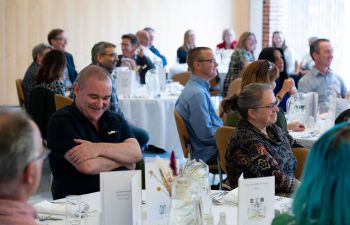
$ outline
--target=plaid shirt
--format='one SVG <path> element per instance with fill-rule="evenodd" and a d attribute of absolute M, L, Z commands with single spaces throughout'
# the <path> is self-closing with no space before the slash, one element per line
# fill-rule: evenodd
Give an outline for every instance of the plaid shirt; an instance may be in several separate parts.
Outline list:
<path fill-rule="evenodd" d="M 227 93 L 227 92 L 232 81 L 238 77 L 240 72 L 243 68 L 245 62 L 255 61 L 253 53 L 242 48 L 236 48 L 235 52 L 232 54 L 231 59 L 229 66 L 229 69 L 224 81 L 223 91 L 222 93 L 223 97 L 226 97 Z"/>

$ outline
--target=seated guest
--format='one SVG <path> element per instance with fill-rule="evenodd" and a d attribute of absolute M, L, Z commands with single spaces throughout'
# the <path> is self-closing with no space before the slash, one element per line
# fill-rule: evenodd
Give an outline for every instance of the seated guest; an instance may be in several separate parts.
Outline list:
<path fill-rule="evenodd" d="M 349 195 L 350 183 L 348 180 L 348 175 L 350 172 L 349 162 L 350 158 L 350 123 L 342 123 L 337 125 L 325 133 L 313 146 L 310 152 L 303 172 L 301 184 L 297 189 L 294 195 L 294 199 L 292 209 L 293 215 L 283 214 L 275 218 L 272 224 L 277 225 L 293 224 L 297 225 L 326 224 L 350 224 L 350 217 L 346 206 L 349 201 Z"/>
<path fill-rule="evenodd" d="M 65 107 L 55 113 L 50 119 L 48 129 L 48 134 L 47 141 L 52 153 L 49 157 L 50 166 L 53 174 L 52 189 L 53 199 L 63 198 L 67 195 L 79 195 L 99 191 L 99 173 L 109 171 L 129 169 L 135 169 L 135 163 L 141 160 L 141 153 L 139 145 L 137 141 L 134 137 L 126 121 L 119 115 L 108 111 L 112 89 L 112 84 L 106 70 L 98 66 L 91 65 L 81 70 L 77 83 L 74 87 L 75 100 L 73 104 Z"/>
<path fill-rule="evenodd" d="M 110 99 L 110 103 L 109 110 L 121 116 L 125 119 L 124 115 L 119 106 L 119 102 L 117 94 L 116 83 L 116 77 L 112 72 L 116 67 L 118 61 L 118 57 L 116 51 L 116 47 L 114 44 L 107 42 L 99 42 L 93 46 L 91 51 L 92 63 L 93 65 L 97 65 L 107 70 L 110 78 L 112 82 L 112 90 Z M 149 138 L 149 134 L 145 130 L 135 126 L 128 122 L 129 127 L 135 136 L 140 145 L 141 149 L 144 149 L 147 145 Z"/>
<path fill-rule="evenodd" d="M 254 61 L 254 51 L 256 44 L 256 38 L 254 33 L 248 32 L 244 32 L 240 37 L 234 53 L 232 54 L 231 59 L 229 66 L 228 72 L 225 78 L 223 86 L 223 90 L 222 94 L 225 98 L 228 90 L 231 83 L 234 79 L 238 78 L 239 74 L 243 68 L 246 68 L 249 64 L 250 62 Z"/>
<path fill-rule="evenodd" d="M 43 160 L 47 154 L 46 150 L 42 145 L 42 141 L 39 130 L 33 121 L 32 121 L 23 113 L 7 111 L 5 107 L 0 107 L 0 195 L 0 224 L 13 225 L 36 225 L 36 210 L 27 201 L 31 195 L 35 193 L 39 185 L 41 177 L 42 164 Z"/>
<path fill-rule="evenodd" d="M 314 62 L 310 55 L 309 50 L 308 53 L 304 55 L 300 63 L 299 68 L 300 71 L 298 72 L 303 75 L 307 74 L 310 70 L 311 70 L 315 63 Z M 310 47 L 314 41 L 316 41 L 318 38 L 314 36 L 313 36 L 308 39 L 308 44 L 309 48 L 307 49 L 310 49 Z"/>
<path fill-rule="evenodd" d="M 164 68 L 167 64 L 167 60 L 165 56 L 161 54 L 157 48 L 155 47 L 153 43 L 154 39 L 154 35 L 155 31 L 154 29 L 150 27 L 146 27 L 145 29 L 144 27 L 144 31 L 146 31 L 148 33 L 149 37 L 149 46 L 148 46 L 151 51 L 156 55 L 161 58 Z"/>
<path fill-rule="evenodd" d="M 66 67 L 66 59 L 63 52 L 62 51 L 53 49 L 45 55 L 41 66 L 38 72 L 37 79 L 37 83 L 36 87 L 43 87 L 50 90 L 51 91 L 55 94 L 65 95 L 65 91 L 64 78 L 64 71 Z"/>
<path fill-rule="evenodd" d="M 292 77 L 288 76 L 285 69 L 286 65 L 284 61 L 283 51 L 280 49 L 272 47 L 267 47 L 269 48 L 264 48 L 260 53 L 258 59 L 261 60 L 267 60 L 275 64 L 277 67 L 279 71 L 279 76 L 277 80 L 275 81 L 276 85 L 274 89 L 275 96 L 280 100 L 279 107 L 281 107 L 285 113 L 286 111 L 286 103 L 288 98 L 292 95 L 296 94 L 297 92 Z"/>
<path fill-rule="evenodd" d="M 183 45 L 178 48 L 177 53 L 177 62 L 181 64 L 186 63 L 186 59 L 188 52 L 192 49 L 196 47 L 195 40 L 195 34 L 193 30 L 187 30 L 184 35 L 184 40 Z"/>
<path fill-rule="evenodd" d="M 31 64 L 28 68 L 25 74 L 23 79 L 22 84 L 25 100 L 25 107 L 27 111 L 29 108 L 29 104 L 30 94 L 36 83 L 37 75 L 39 69 L 44 57 L 46 53 L 50 51 L 53 48 L 49 45 L 44 43 L 40 43 L 33 48 L 32 51 L 33 62 Z"/>
<path fill-rule="evenodd" d="M 329 40 L 325 39 L 319 39 L 314 41 L 310 47 L 310 54 L 313 59 L 315 63 L 314 67 L 305 75 L 299 80 L 298 90 L 303 93 L 314 92 L 318 92 L 318 104 L 320 107 L 320 112 L 327 112 L 329 108 L 329 95 L 335 95 L 339 98 L 345 98 L 347 93 L 347 89 L 345 84 L 342 78 L 335 74 L 333 72 L 330 68 L 333 57 L 333 49 L 331 44 Z"/>
<path fill-rule="evenodd" d="M 249 84 L 254 83 L 264 83 L 268 85 L 273 88 L 274 88 L 276 84 L 276 80 L 279 76 L 277 67 L 272 63 L 266 60 L 258 60 L 253 62 L 243 71 L 242 76 L 241 85 L 241 89 Z M 304 124 L 298 122 L 294 122 L 287 124 L 283 109 L 277 112 L 277 119 L 275 124 L 284 130 L 284 131 L 288 132 L 288 130 L 299 131 L 303 131 L 305 128 Z M 226 126 L 237 126 L 237 122 L 241 117 L 237 110 L 233 112 L 228 112 L 226 122 Z M 282 91 L 283 94 L 284 92 L 292 87 L 290 82 L 286 79 L 283 84 Z M 279 101 L 278 97 L 275 98 Z"/>
<path fill-rule="evenodd" d="M 121 45 L 122 53 L 123 54 L 118 56 L 119 60 L 117 64 L 117 68 L 118 67 L 124 64 L 129 65 L 129 69 L 133 69 L 132 70 L 136 69 L 139 74 L 141 84 L 145 84 L 145 75 L 148 70 L 155 68 L 154 64 L 152 62 L 144 53 L 143 49 L 139 47 L 139 43 L 137 37 L 133 34 L 125 34 L 123 35 L 122 36 L 122 40 Z"/>
<path fill-rule="evenodd" d="M 216 49 L 234 49 L 236 47 L 237 43 L 236 39 L 235 41 L 236 36 L 233 30 L 234 29 L 227 28 L 229 29 L 224 29 L 222 36 L 222 38 L 223 42 L 219 43 L 216 47 L 218 48 Z"/>
<path fill-rule="evenodd" d="M 190 50 L 187 60 L 188 66 L 192 74 L 184 89 L 176 102 L 175 109 L 181 115 L 185 122 L 188 130 L 191 137 L 190 141 L 191 145 L 191 157 L 198 160 L 200 159 L 209 164 L 217 163 L 217 153 L 215 134 L 218 127 L 223 126 L 222 120 L 217 115 L 210 96 L 209 91 L 210 86 L 209 81 L 216 76 L 216 69 L 218 65 L 215 60 L 214 55 L 211 49 L 206 47 L 198 47 Z"/>
<path fill-rule="evenodd" d="M 150 58 L 153 64 L 158 66 L 159 67 L 163 67 L 162 59 L 151 51 L 149 48 L 151 42 L 150 41 L 150 36 L 148 32 L 143 30 L 141 30 L 137 32 L 136 35 L 139 41 L 140 47 L 141 48 L 142 48 L 145 55 L 149 58 Z"/>
<path fill-rule="evenodd" d="M 239 95 L 235 95 L 223 102 L 223 107 L 225 111 L 232 110 L 238 110 L 242 118 L 237 124 L 236 131 L 231 139 L 226 154 L 226 165 L 229 184 L 232 188 L 236 188 L 238 184 L 238 180 L 243 172 L 244 178 L 252 178 L 270 176 L 275 176 L 275 193 L 281 195 L 290 195 L 299 181 L 295 178 L 294 173 L 296 169 L 296 160 L 290 147 L 296 143 L 289 134 L 274 124 L 276 122 L 278 109 L 275 96 L 269 85 L 260 83 L 253 83 L 244 87 L 241 91 Z"/>
<path fill-rule="evenodd" d="M 64 72 L 64 82 L 67 90 L 71 89 L 74 82 L 76 80 L 77 74 L 75 67 L 73 56 L 69 53 L 65 51 L 65 50 L 67 43 L 67 38 L 65 34 L 65 31 L 61 29 L 54 29 L 49 32 L 48 37 L 48 41 L 51 46 L 55 49 L 57 49 L 63 51 L 65 55 L 66 59 L 66 68 Z"/>
<path fill-rule="evenodd" d="M 296 62 L 294 55 L 290 47 L 287 46 L 286 43 L 283 33 L 280 31 L 274 31 L 272 37 L 272 47 L 278 48 L 282 49 L 286 66 L 285 72 L 289 75 L 293 74 L 295 72 Z"/>

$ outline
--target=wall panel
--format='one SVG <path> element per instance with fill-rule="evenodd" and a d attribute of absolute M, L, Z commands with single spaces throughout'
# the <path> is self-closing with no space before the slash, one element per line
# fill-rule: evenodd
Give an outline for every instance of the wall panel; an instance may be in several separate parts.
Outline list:
<path fill-rule="evenodd" d="M 120 38 L 122 34 L 136 31 L 150 25 L 156 29 L 156 37 L 155 44 L 168 59 L 170 66 L 175 62 L 176 50 L 182 43 L 183 33 L 190 28 L 196 32 L 198 45 L 213 47 L 220 41 L 222 30 L 227 27 L 232 27 L 237 30 L 237 35 L 249 28 L 249 1 L 243 0 L 0 0 L 1 59 L 0 64 L 0 104 L 14 105 L 18 103 L 15 88 L 15 79 L 22 78 L 28 66 L 31 62 L 31 50 L 33 46 L 41 42 L 47 42 L 47 33 L 54 28 L 62 28 L 67 31 L 68 41 L 67 50 L 73 54 L 78 71 L 90 63 L 90 50 L 97 41 L 109 41 L 117 44 L 117 52 L 120 53 Z"/>

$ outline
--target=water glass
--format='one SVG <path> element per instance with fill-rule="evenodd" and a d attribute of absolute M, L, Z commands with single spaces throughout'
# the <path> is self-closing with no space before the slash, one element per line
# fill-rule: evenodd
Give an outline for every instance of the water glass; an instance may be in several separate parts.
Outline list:
<path fill-rule="evenodd" d="M 77 225 L 81 224 L 82 213 L 81 210 L 81 196 L 77 195 L 70 195 L 66 196 L 66 224 L 69 225 Z"/>
<path fill-rule="evenodd" d="M 187 164 L 187 168 L 183 171 L 183 174 L 189 177 L 194 180 L 196 179 L 199 183 L 200 184 L 199 188 L 194 189 L 194 193 L 195 192 L 200 196 L 202 205 L 202 214 L 203 220 L 206 220 L 211 214 L 212 206 L 211 193 L 211 189 L 209 181 L 209 170 L 208 165 L 207 165 L 203 162 L 196 162 L 194 159 Z"/>
<path fill-rule="evenodd" d="M 187 177 L 180 176 L 175 178 L 173 182 L 172 189 L 171 205 L 170 212 L 169 225 L 181 225 L 185 224 L 192 225 L 198 225 L 202 224 L 201 215 L 201 202 L 199 194 L 194 194 L 193 191 L 195 188 L 199 188 L 200 184 L 194 179 Z"/>

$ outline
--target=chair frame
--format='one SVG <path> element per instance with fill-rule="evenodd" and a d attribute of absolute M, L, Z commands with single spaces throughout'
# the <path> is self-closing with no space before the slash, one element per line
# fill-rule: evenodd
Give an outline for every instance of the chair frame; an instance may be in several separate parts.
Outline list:
<path fill-rule="evenodd" d="M 294 174 L 296 179 L 300 180 L 303 173 L 304 166 L 306 162 L 308 155 L 310 151 L 309 149 L 305 148 L 292 148 L 292 151 L 297 161 L 297 166 L 296 170 Z"/>
<path fill-rule="evenodd" d="M 227 174 L 226 165 L 226 160 L 225 156 L 229 145 L 229 142 L 236 129 L 235 127 L 223 126 L 224 127 L 219 127 L 216 131 L 216 143 L 219 153 L 219 164 L 221 168 L 222 171 L 226 174 Z"/>
<path fill-rule="evenodd" d="M 63 95 L 56 94 L 55 93 L 54 98 L 55 103 L 56 111 L 64 107 L 64 106 L 69 105 L 73 103 L 73 99 L 63 96 Z"/>
<path fill-rule="evenodd" d="M 19 104 L 22 108 L 24 107 L 25 103 L 25 98 L 23 90 L 23 80 L 21 79 L 16 79 L 16 87 L 17 93 Z"/>
<path fill-rule="evenodd" d="M 191 148 L 190 140 L 191 138 L 188 131 L 184 120 L 182 116 L 178 112 L 174 111 L 174 114 L 177 128 L 181 144 L 183 151 L 184 157 L 186 157 L 186 159 L 189 155 L 191 156 L 190 152 Z M 215 175 L 215 174 L 219 174 L 220 182 L 220 188 L 221 190 L 222 178 L 222 174 L 221 169 L 219 165 L 219 158 L 217 161 L 217 164 L 212 164 L 208 165 L 209 169 L 210 172 Z M 215 176 L 214 178 L 213 176 L 213 182 L 214 180 Z"/>

